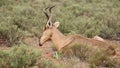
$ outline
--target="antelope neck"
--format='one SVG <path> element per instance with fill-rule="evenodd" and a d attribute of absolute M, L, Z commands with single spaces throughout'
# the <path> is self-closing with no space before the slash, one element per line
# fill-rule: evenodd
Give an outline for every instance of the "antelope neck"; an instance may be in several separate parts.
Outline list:
<path fill-rule="evenodd" d="M 52 31 L 52 35 L 51 39 L 58 51 L 62 49 L 65 45 L 66 46 L 65 44 L 64 46 L 65 41 L 69 38 L 63 34 L 55 27 L 53 27 Z"/>

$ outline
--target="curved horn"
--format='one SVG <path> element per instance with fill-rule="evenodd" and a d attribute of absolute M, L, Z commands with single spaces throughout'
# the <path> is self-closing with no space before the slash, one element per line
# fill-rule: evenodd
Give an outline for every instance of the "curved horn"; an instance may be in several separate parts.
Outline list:
<path fill-rule="evenodd" d="M 47 24 L 52 26 L 52 21 L 51 23 L 52 15 L 52 8 L 56 6 L 51 6 L 53 7 L 49 7 L 50 16 L 48 22 L 47 20 Z"/>
<path fill-rule="evenodd" d="M 44 9 L 43 10 L 43 11 L 47 19 L 48 20 L 49 20 L 49 16 L 46 11 L 49 7 L 48 7 Z"/>
<path fill-rule="evenodd" d="M 48 27 L 52 27 L 52 22 L 51 21 L 52 15 L 52 11 L 51 11 L 53 7 L 56 7 L 54 6 L 50 7 L 48 7 L 44 9 L 43 10 L 43 11 L 47 18 L 47 20 L 45 28 Z M 48 9 L 49 9 L 50 15 L 51 16 L 48 15 L 46 11 Z"/>
<path fill-rule="evenodd" d="M 49 8 L 49 12 L 52 13 L 52 10 L 51 12 L 52 8 L 56 7 L 54 6 L 56 5 L 53 6 Z"/>

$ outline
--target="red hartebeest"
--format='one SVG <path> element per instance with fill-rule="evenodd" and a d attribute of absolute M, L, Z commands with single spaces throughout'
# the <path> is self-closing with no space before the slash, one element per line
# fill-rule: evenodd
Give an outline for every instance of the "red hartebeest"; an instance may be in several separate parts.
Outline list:
<path fill-rule="evenodd" d="M 101 38 L 98 39 L 98 36 L 96 41 L 96 38 L 94 39 L 89 38 L 79 35 L 74 35 L 66 36 L 57 29 L 57 27 L 58 27 L 60 23 L 58 22 L 52 23 L 51 18 L 52 20 L 52 14 L 51 9 L 55 6 L 51 7 L 45 8 L 44 13 L 45 14 L 47 18 L 47 22 L 44 28 L 43 33 L 40 40 L 41 45 L 45 43 L 46 41 L 51 40 L 54 44 L 57 50 L 59 51 L 63 49 L 64 47 L 68 47 L 77 43 L 83 44 L 87 45 L 85 44 L 90 45 L 92 45 L 96 47 L 103 46 L 101 45 L 106 46 L 108 46 L 108 50 L 109 49 L 113 50 L 113 53 L 115 53 L 115 49 L 110 46 L 111 45 L 105 42 L 103 42 L 105 41 Z M 50 18 L 46 11 L 48 9 L 49 9 L 50 14 Z"/>

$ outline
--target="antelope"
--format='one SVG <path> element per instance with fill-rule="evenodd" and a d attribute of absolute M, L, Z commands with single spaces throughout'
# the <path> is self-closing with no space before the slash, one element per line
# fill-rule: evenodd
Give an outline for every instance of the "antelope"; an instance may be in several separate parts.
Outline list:
<path fill-rule="evenodd" d="M 98 36 L 93 36 L 95 37 L 91 39 L 93 39 L 105 42 L 106 41 L 102 38 Z"/>
<path fill-rule="evenodd" d="M 73 45 L 77 43 L 90 45 L 98 47 L 103 45 L 104 46 L 108 46 L 108 50 L 109 49 L 113 50 L 113 53 L 115 53 L 114 47 L 113 49 L 111 46 L 110 47 L 108 43 L 98 40 L 89 38 L 79 35 L 75 34 L 77 35 L 71 35 L 67 36 L 65 35 L 56 28 L 59 26 L 60 22 L 58 22 L 52 23 L 51 18 L 52 20 L 52 12 L 51 11 L 54 6 L 51 7 L 48 7 L 44 9 L 44 13 L 47 19 L 47 20 L 46 24 L 43 30 L 43 33 L 41 37 L 40 42 L 41 46 L 46 42 L 49 40 L 51 40 L 56 48 L 58 52 L 59 51 L 60 51 L 66 47 L 72 46 Z M 47 14 L 46 10 L 48 10 L 49 8 L 50 16 Z"/>

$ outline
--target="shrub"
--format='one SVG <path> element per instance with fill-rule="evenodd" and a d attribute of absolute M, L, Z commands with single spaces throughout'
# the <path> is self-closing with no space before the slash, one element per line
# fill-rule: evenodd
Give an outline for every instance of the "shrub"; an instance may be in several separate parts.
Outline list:
<path fill-rule="evenodd" d="M 40 68 L 58 68 L 55 63 L 51 60 L 46 58 L 41 58 L 37 63 L 36 65 Z"/>
<path fill-rule="evenodd" d="M 119 66 L 119 62 L 118 64 L 117 61 L 116 62 L 114 58 L 111 58 L 111 57 L 108 51 L 105 51 L 108 49 L 105 47 L 101 47 L 103 48 L 96 49 L 93 47 L 89 45 L 76 44 L 72 46 L 73 47 L 67 48 L 66 46 L 65 51 L 63 51 L 62 55 L 65 55 L 65 57 L 71 57 L 69 58 L 74 57 L 76 57 L 80 59 L 81 61 L 88 62 L 90 65 L 95 66 L 111 67 L 114 67 Z M 71 52 L 72 49 L 72 54 Z"/>
<path fill-rule="evenodd" d="M 75 51 L 75 57 L 76 55 L 79 59 L 80 57 L 80 60 L 87 60 L 89 57 L 91 53 L 89 53 L 93 51 L 93 47 L 86 45 L 77 44 L 73 46 L 72 49 L 74 53 Z"/>
<path fill-rule="evenodd" d="M 22 35 L 22 34 L 19 30 L 15 25 L 11 25 L 10 23 L 1 22 L 0 25 L 0 35 L 6 39 L 7 41 L 8 44 L 9 42 L 9 46 L 12 46 L 13 44 L 17 44 L 20 39 Z"/>
<path fill-rule="evenodd" d="M 64 67 L 65 68 L 91 68 L 88 62 L 84 61 L 86 62 L 80 60 L 80 59 L 76 57 L 72 57 L 72 58 L 66 60 L 64 64 L 65 64 Z M 69 63 L 68 64 L 68 62 L 69 62 Z"/>
<path fill-rule="evenodd" d="M 31 46 L 31 48 L 27 46 L 23 46 L 19 47 L 17 46 L 15 47 L 14 47 L 10 50 L 0 51 L 0 68 L 24 68 L 22 67 L 28 68 L 35 65 L 38 58 L 39 59 L 41 56 L 41 52 L 32 48 Z"/>

